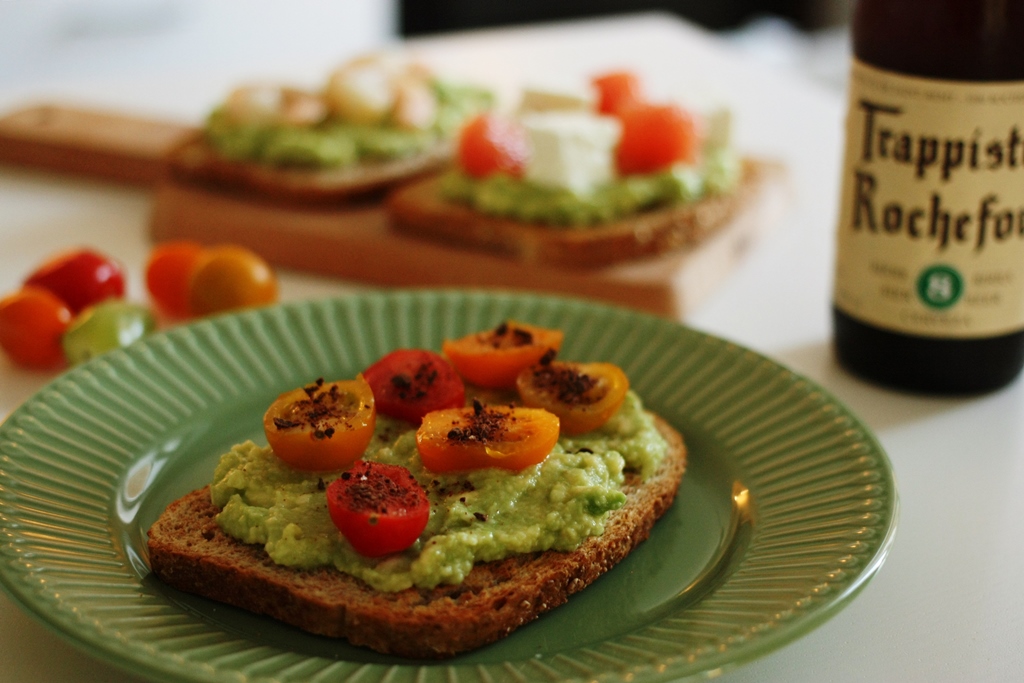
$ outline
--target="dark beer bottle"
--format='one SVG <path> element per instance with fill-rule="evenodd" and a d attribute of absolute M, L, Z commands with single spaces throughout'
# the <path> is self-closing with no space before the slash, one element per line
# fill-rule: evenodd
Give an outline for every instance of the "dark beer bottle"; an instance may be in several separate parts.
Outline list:
<path fill-rule="evenodd" d="M 888 386 L 930 393 L 972 393 L 996 389 L 1015 379 L 1024 364 L 1024 48 L 1024 0 L 859 0 L 855 6 L 852 29 L 854 54 L 849 93 L 833 306 L 835 351 L 841 364 L 860 376 Z"/>

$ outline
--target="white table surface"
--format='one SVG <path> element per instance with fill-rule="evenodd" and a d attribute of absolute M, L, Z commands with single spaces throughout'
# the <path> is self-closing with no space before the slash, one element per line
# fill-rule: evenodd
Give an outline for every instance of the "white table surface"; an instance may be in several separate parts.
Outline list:
<path fill-rule="evenodd" d="M 736 111 L 738 140 L 743 149 L 784 159 L 792 173 L 797 202 L 783 224 L 757 247 L 739 271 L 685 322 L 752 348 L 821 383 L 874 429 L 894 464 L 901 502 L 897 540 L 886 563 L 860 596 L 818 629 L 775 652 L 719 676 L 728 682 L 1007 681 L 1024 678 L 1024 589 L 1024 547 L 1020 522 L 1024 509 L 1024 387 L 1020 381 L 999 392 L 974 399 L 941 399 L 903 395 L 866 385 L 837 368 L 830 351 L 829 301 L 834 220 L 837 197 L 842 96 L 795 76 L 756 65 L 712 37 L 672 18 L 649 16 L 472 34 L 418 42 L 416 47 L 439 68 L 470 77 L 493 80 L 509 92 L 519 84 L 549 79 L 552 72 L 571 82 L 603 68 L 626 66 L 647 74 L 658 92 L 669 93 L 699 85 L 715 89 Z M 277 39 L 272 27 L 250 32 L 268 44 L 267 49 L 247 49 L 240 38 L 218 40 L 216 31 L 183 33 L 189 52 L 175 51 L 173 38 L 161 33 L 144 40 L 116 35 L 51 54 L 49 67 L 0 64 L 0 111 L 37 95 L 197 121 L 213 100 L 241 78 L 269 75 L 315 81 L 342 57 L 387 39 L 389 16 L 364 8 L 359 22 L 340 27 L 337 42 L 326 41 L 327 30 L 311 31 L 315 41 L 296 38 L 297 22 L 279 22 L 289 37 Z M 108 252 L 126 264 L 131 298 L 145 299 L 140 270 L 150 245 L 146 236 L 148 192 L 0 167 L 0 292 L 15 288 L 31 267 L 56 249 L 84 243 Z M 75 649 L 0 595 L 0 682 L 126 681 L 134 678 Z M 52 375 L 21 370 L 0 359 L 0 418 L 52 379 Z M 355 290 L 350 283 L 281 271 L 283 299 L 332 296 Z M 334 12 L 327 3 L 302 2 L 310 25 L 323 26 L 317 14 Z M 210 9 L 184 1 L 166 4 L 189 17 Z M 94 69 L 75 66 L 91 53 Z"/>

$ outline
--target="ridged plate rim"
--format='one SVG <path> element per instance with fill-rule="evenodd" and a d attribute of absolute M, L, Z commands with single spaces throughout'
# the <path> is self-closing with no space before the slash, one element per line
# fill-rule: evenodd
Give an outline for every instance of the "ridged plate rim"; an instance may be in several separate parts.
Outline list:
<path fill-rule="evenodd" d="M 520 294 L 417 290 L 382 292 L 284 304 L 210 319 L 166 331 L 65 373 L 19 407 L 0 427 L 0 584 L 17 603 L 58 634 L 101 660 L 160 679 L 178 681 L 242 681 L 341 680 L 362 682 L 592 681 L 638 683 L 708 676 L 774 650 L 813 629 L 851 600 L 880 568 L 893 542 L 898 510 L 896 483 L 887 457 L 870 430 L 821 387 L 749 349 L 649 314 L 573 299 Z M 310 657 L 233 637 L 146 585 L 144 541 L 119 539 L 115 515 L 131 521 L 140 502 L 123 493 L 141 475 L 138 498 L 156 495 L 144 482 L 154 480 L 152 450 L 165 432 L 186 431 L 200 415 L 259 392 L 276 391 L 336 366 L 363 367 L 390 347 L 438 344 L 442 338 L 485 328 L 509 317 L 564 328 L 568 338 L 562 354 L 604 358 L 622 364 L 644 400 L 682 431 L 691 444 L 691 467 L 706 458 L 719 459 L 748 489 L 756 516 L 749 536 L 712 592 L 634 633 L 570 651 L 500 662 L 360 662 Z M 170 634 L 167 638 L 132 636 L 131 620 Z M 68 493 L 57 507 L 47 497 Z"/>

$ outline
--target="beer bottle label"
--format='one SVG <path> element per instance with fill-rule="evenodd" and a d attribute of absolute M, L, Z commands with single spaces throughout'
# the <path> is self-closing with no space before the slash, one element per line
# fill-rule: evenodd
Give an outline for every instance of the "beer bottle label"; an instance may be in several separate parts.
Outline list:
<path fill-rule="evenodd" d="M 903 333 L 946 338 L 991 337 L 1024 329 L 1024 81 L 982 83 L 908 77 L 853 61 L 846 124 L 846 146 L 838 221 L 834 303 L 841 311 L 865 323 Z"/>

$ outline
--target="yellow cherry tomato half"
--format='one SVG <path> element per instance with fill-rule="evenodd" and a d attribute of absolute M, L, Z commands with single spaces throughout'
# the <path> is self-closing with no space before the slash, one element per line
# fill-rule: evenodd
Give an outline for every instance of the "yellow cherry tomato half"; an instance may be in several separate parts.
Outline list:
<path fill-rule="evenodd" d="M 424 466 L 434 472 L 451 472 L 493 467 L 516 471 L 544 461 L 557 442 L 559 435 L 559 419 L 545 410 L 508 406 L 486 406 L 475 400 L 473 406 L 434 411 L 425 415 L 416 435 L 417 447 Z"/>
<path fill-rule="evenodd" d="M 481 387 L 513 389 L 519 372 L 537 363 L 547 354 L 558 353 L 564 337 L 563 331 L 544 328 L 514 321 L 505 321 L 492 330 L 471 334 L 455 340 L 444 340 L 442 350 L 465 380 Z"/>
<path fill-rule="evenodd" d="M 343 469 L 361 457 L 373 436 L 376 423 L 376 413 L 373 395 L 368 383 L 360 375 L 354 380 L 327 383 L 320 379 L 310 385 L 281 394 L 271 405 L 264 415 L 263 424 L 266 437 L 271 448 L 279 458 L 295 469 L 310 471 L 325 471 Z"/>
<path fill-rule="evenodd" d="M 240 308 L 269 304 L 277 301 L 278 289 L 276 275 L 268 263 L 256 253 L 237 245 L 222 245 L 204 250 L 192 269 L 188 284 L 188 311 L 195 315 L 207 315 Z"/>
<path fill-rule="evenodd" d="M 577 363 L 553 361 L 537 365 L 522 372 L 517 379 L 517 390 L 524 405 L 549 411 L 560 418 L 562 432 L 566 434 L 580 434 L 596 429 L 605 424 L 621 405 L 629 388 L 629 380 L 620 367 L 609 363 Z"/>

